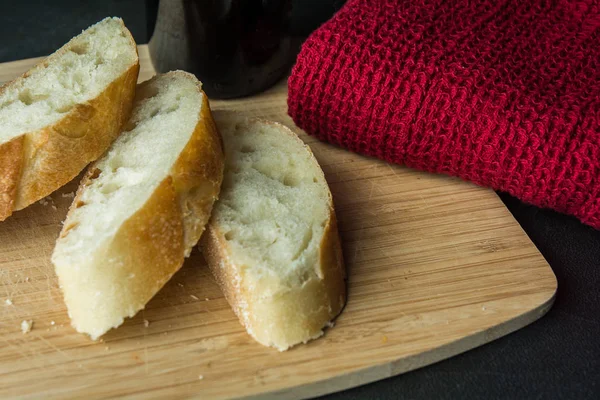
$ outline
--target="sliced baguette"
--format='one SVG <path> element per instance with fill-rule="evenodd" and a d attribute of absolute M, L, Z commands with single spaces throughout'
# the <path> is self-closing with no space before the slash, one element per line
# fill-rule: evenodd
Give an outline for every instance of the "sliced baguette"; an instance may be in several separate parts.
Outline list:
<path fill-rule="evenodd" d="M 132 115 L 125 130 L 104 156 L 91 166 L 80 187 L 68 214 L 52 257 L 72 323 L 77 331 L 88 334 L 95 339 L 137 313 L 177 271 L 198 241 L 210 216 L 213 204 L 218 195 L 223 176 L 224 160 L 221 141 L 212 118 L 207 98 L 202 91 L 200 82 L 191 74 L 178 71 L 158 76 L 138 86 Z"/>
<path fill-rule="evenodd" d="M 46 196 L 74 178 L 92 161 L 102 155 L 117 136 L 130 113 L 139 69 L 137 49 L 134 40 L 120 18 L 107 18 L 86 30 L 20 77 L 0 88 L 0 222 L 11 215 L 13 211 L 21 209 Z"/>
<path fill-rule="evenodd" d="M 233 309 L 250 335 L 260 343 L 283 351 L 292 346 L 321 336 L 325 327 L 341 312 L 346 299 L 345 278 L 341 248 L 331 194 L 321 169 L 309 148 L 289 129 L 277 123 L 259 120 L 247 120 L 235 117 L 217 121 L 225 144 L 226 168 L 220 199 L 215 205 L 207 230 L 201 241 L 201 247 L 209 266 Z"/>

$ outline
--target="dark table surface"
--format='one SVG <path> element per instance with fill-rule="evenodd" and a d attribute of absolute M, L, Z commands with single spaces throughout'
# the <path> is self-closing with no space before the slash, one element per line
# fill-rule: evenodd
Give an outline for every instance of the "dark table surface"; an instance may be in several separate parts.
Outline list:
<path fill-rule="evenodd" d="M 555 304 L 548 314 L 536 322 L 512 334 L 458 356 L 406 374 L 324 397 L 330 399 L 469 399 L 488 398 L 492 399 L 553 398 L 600 399 L 600 232 L 583 225 L 573 218 L 524 204 L 508 195 L 499 195 L 548 261 L 557 276 L 559 287 Z M 107 0 L 96 1 L 55 0 L 51 1 L 24 1 L 5 4 L 0 13 L 0 62 L 10 61 L 49 54 L 88 26 L 109 15 L 122 17 L 138 43 L 147 43 L 146 11 L 142 0 L 128 1 Z M 295 0 L 296 10 L 294 24 L 299 34 L 307 33 L 330 15 L 337 0 Z"/>

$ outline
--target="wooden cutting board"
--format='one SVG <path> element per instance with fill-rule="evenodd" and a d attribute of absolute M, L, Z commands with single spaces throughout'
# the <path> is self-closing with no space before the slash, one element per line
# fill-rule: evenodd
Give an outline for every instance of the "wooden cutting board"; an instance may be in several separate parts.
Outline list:
<path fill-rule="evenodd" d="M 260 116 L 288 124 L 311 147 L 324 170 L 336 204 L 348 275 L 348 304 L 332 329 L 322 338 L 284 353 L 257 345 L 243 330 L 212 278 L 201 255 L 196 250 L 182 269 L 156 296 L 141 313 L 95 343 L 71 328 L 49 257 L 77 181 L 0 224 L 0 398 L 89 398 L 127 396 L 131 398 L 235 398 L 256 396 L 262 398 L 299 398 L 337 391 L 412 370 L 479 346 L 524 326 L 542 316 L 552 304 L 557 284 L 549 266 L 494 192 L 453 178 L 426 174 L 357 155 L 314 140 L 295 127 L 286 113 L 286 83 L 282 83 L 262 95 L 239 100 L 211 102 L 216 114 L 237 110 L 249 116 Z M 30 67 L 37 60 L 24 60 L 0 65 L 0 81 L 10 80 Z M 141 81 L 153 75 L 146 46 L 141 46 Z M 27 334 L 20 332 L 22 320 L 33 320 L 33 329 Z"/>

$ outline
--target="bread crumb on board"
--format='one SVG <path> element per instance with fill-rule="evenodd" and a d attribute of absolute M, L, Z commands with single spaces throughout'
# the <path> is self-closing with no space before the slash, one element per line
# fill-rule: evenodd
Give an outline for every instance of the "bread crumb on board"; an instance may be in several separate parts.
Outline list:
<path fill-rule="evenodd" d="M 145 328 L 148 328 L 150 324 L 148 320 L 144 319 L 143 322 Z"/>
<path fill-rule="evenodd" d="M 199 300 L 199 298 L 198 297 L 194 295 L 190 295 L 191 298 L 195 300 Z"/>
<path fill-rule="evenodd" d="M 9 305 L 13 305 L 13 303 L 11 299 L 10 298 L 6 298 L 8 299 L 5 299 L 5 304 L 11 306 Z"/>
<path fill-rule="evenodd" d="M 44 198 L 40 200 L 39 199 L 39 204 L 43 205 L 41 206 L 46 206 L 49 204 L 51 204 L 52 207 L 55 208 L 54 201 L 51 196 L 48 196 Z"/>
<path fill-rule="evenodd" d="M 73 198 L 75 197 L 75 193 L 73 192 L 69 192 L 71 193 L 63 193 L 62 192 L 61 197 L 66 198 Z"/>
<path fill-rule="evenodd" d="M 23 334 L 29 333 L 32 329 L 33 327 L 33 320 L 23 320 L 21 323 L 21 330 Z"/>
<path fill-rule="evenodd" d="M 204 379 L 204 376 L 203 375 L 199 375 L 198 378 L 200 380 Z"/>

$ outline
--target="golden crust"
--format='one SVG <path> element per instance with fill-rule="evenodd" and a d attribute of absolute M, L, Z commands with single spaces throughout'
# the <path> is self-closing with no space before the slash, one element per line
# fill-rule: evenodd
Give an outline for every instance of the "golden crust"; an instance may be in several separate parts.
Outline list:
<path fill-rule="evenodd" d="M 20 136 L 0 146 L 0 221 L 2 221 L 12 214 L 17 190 L 18 182 L 21 173 L 24 137 Z"/>
<path fill-rule="evenodd" d="M 199 240 L 210 217 L 214 202 L 218 197 L 223 177 L 224 165 L 224 157 L 221 137 L 217 129 L 212 116 L 207 96 L 203 93 L 203 102 L 201 109 L 200 121 L 188 143 L 171 170 L 179 197 L 180 205 L 184 215 L 184 239 L 187 257 Z M 171 74 L 183 74 L 177 71 Z"/>
<path fill-rule="evenodd" d="M 346 292 L 345 271 L 335 213 L 330 192 L 327 187 L 329 198 L 330 217 L 325 227 L 319 250 L 320 254 L 318 264 L 314 266 L 316 272 L 301 286 L 292 287 L 271 281 L 259 281 L 258 285 L 249 290 L 244 275 L 245 266 L 233 264 L 228 242 L 214 220 L 209 221 L 206 232 L 199 243 L 210 269 L 228 301 L 242 324 L 253 338 L 265 346 L 272 346 L 283 351 L 297 344 L 306 342 L 323 335 L 323 328 L 329 326 L 331 321 L 342 311 L 346 301 Z M 263 293 L 272 291 L 272 284 L 280 287 L 272 297 L 263 297 Z M 285 126 L 282 130 L 288 133 L 305 146 L 303 142 Z M 283 126 L 275 122 L 253 119 L 270 125 Z M 313 162 L 318 163 L 307 145 Z M 319 167 L 322 177 L 322 182 L 326 181 Z"/>
<path fill-rule="evenodd" d="M 168 177 L 159 186 L 141 209 L 128 219 L 120 228 L 113 238 L 94 254 L 94 259 L 89 262 L 102 266 L 99 268 L 87 268 L 85 274 L 79 275 L 68 265 L 57 264 L 57 273 L 65 298 L 72 324 L 77 331 L 89 334 L 95 339 L 112 327 L 119 326 L 125 318 L 135 315 L 171 277 L 180 267 L 183 261 L 183 239 L 182 216 L 176 200 L 176 195 L 172 182 L 172 177 Z"/>
<path fill-rule="evenodd" d="M 0 179 L 14 179 L 16 168 L 21 168 L 11 193 L 5 191 L 0 186 L 0 211 L 0 221 L 6 219 L 13 211 L 22 209 L 48 195 L 74 178 L 92 161 L 102 155 L 119 134 L 122 126 L 130 116 L 139 69 L 139 61 L 136 57 L 135 62 L 119 77 L 110 84 L 100 95 L 86 103 L 75 105 L 60 121 L 36 131 L 26 133 L 21 136 L 22 144 L 21 162 L 14 162 L 11 168 L 1 168 Z M 33 70 L 45 68 L 54 59 L 68 50 L 68 44 L 18 78 L 0 88 L 0 93 L 11 84 L 18 84 L 30 75 Z M 132 47 L 137 50 L 134 40 L 130 33 L 123 27 L 127 33 Z M 0 145 L 0 154 L 4 152 L 3 148 L 10 145 L 12 141 Z"/>

